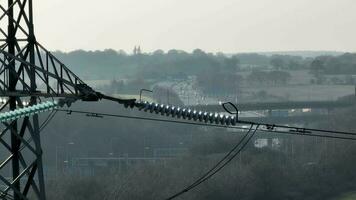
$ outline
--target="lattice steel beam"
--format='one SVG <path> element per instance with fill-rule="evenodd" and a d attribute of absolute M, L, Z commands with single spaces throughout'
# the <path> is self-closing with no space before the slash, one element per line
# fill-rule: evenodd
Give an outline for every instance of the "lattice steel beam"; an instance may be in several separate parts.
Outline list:
<path fill-rule="evenodd" d="M 5 199 L 29 199 L 29 194 L 33 198 L 42 200 L 46 199 L 44 177 L 43 173 L 42 152 L 39 125 L 39 121 L 37 112 L 30 116 L 22 109 L 24 100 L 29 101 L 29 106 L 36 105 L 39 99 L 43 97 L 67 97 L 78 98 L 93 97 L 96 93 L 81 80 L 47 50 L 37 42 L 34 32 L 32 0 L 0 0 L 0 96 L 7 97 L 8 101 L 0 108 L 2 110 L 8 108 L 14 116 L 10 122 L 7 114 L 2 114 L 2 130 L 0 134 L 0 147 L 5 150 L 0 153 L 9 155 L 4 159 L 0 161 L 0 184 L 7 186 L 0 190 L 0 198 Z M 25 114 L 23 119 L 18 121 L 16 115 L 20 115 Z M 6 169 L 11 168 L 11 174 L 8 174 Z"/>
<path fill-rule="evenodd" d="M 18 108 L 23 108 L 23 100 L 29 101 L 29 106 L 35 105 L 43 98 L 65 97 L 68 104 L 79 99 L 85 101 L 96 101 L 100 99 L 106 99 L 120 103 L 132 103 L 136 99 L 130 99 L 124 100 L 106 96 L 100 93 L 95 91 L 87 85 L 67 67 L 37 41 L 34 33 L 32 0 L 0 0 L 0 97 L 7 97 L 7 102 L 0 107 L 0 111 L 10 108 L 11 114 L 15 114 Z M 22 199 L 28 199 L 28 194 L 33 195 L 37 199 L 43 200 L 46 198 L 42 162 L 42 151 L 41 146 L 38 114 L 26 116 L 19 122 L 15 116 L 10 123 L 4 114 L 6 120 L 0 120 L 3 126 L 3 130 L 0 134 L 0 146 L 7 151 L 9 155 L 0 164 L 0 184 L 6 185 L 6 189 L 0 191 L 0 198 L 9 198 L 17 200 Z M 11 176 L 5 177 L 6 172 L 4 172 L 6 167 L 12 168 Z M 22 152 L 27 150 L 26 154 Z M 30 140 L 34 142 L 26 142 Z"/>

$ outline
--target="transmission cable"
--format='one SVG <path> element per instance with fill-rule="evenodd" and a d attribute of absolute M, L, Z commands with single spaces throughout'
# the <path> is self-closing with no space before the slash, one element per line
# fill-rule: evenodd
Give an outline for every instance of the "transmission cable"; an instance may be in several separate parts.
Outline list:
<path fill-rule="evenodd" d="M 254 125 L 251 125 L 249 129 L 243 137 L 226 155 L 208 171 L 202 176 L 191 184 L 179 192 L 173 195 L 166 199 L 167 200 L 171 200 L 176 198 L 193 189 L 209 179 L 213 176 L 220 171 L 228 164 L 238 155 L 240 154 L 253 137 L 258 129 L 258 124 L 254 129 L 254 130 L 251 135 L 249 135 Z M 244 140 L 248 137 L 246 141 Z M 235 150 L 238 149 L 237 151 Z"/>
<path fill-rule="evenodd" d="M 57 114 L 58 110 L 52 110 L 52 111 L 47 117 L 41 125 L 39 129 L 40 133 L 45 127 L 46 129 L 46 127 L 55 116 Z M 25 142 L 29 143 L 32 142 L 33 138 L 32 137 L 30 138 Z M 22 145 L 19 150 L 20 151 L 22 151 L 25 147 L 25 145 Z"/>
<path fill-rule="evenodd" d="M 214 127 L 221 128 L 228 128 L 242 130 L 246 130 L 250 129 L 238 126 L 230 126 L 214 124 L 208 124 L 192 122 L 187 121 L 183 121 L 164 119 L 144 117 L 132 116 L 116 114 L 101 113 L 95 112 L 90 112 L 77 110 L 61 109 L 56 109 L 57 111 L 64 112 L 68 114 L 74 113 L 81 114 L 86 114 L 87 117 L 101 117 L 105 116 L 119 118 L 133 119 L 138 120 L 153 121 L 171 123 L 191 125 L 198 126 Z M 289 127 L 288 125 L 288 129 L 294 130 L 292 131 L 286 131 L 267 129 L 259 129 L 260 132 L 273 133 L 292 135 L 306 136 L 313 137 L 317 137 L 335 139 L 352 140 L 356 140 L 356 137 L 335 136 L 338 135 L 355 135 L 355 133 L 343 132 L 338 131 L 334 133 L 335 132 L 329 131 L 336 135 L 330 135 L 310 133 L 300 132 L 293 131 L 301 128 L 295 127 Z M 239 121 L 240 124 L 249 124 L 249 125 L 253 124 L 263 126 L 266 124 L 263 124 L 252 122 Z M 313 129 L 315 133 L 316 131 L 321 132 L 325 132 L 324 130 L 318 129 Z M 302 129 L 305 130 L 311 130 L 309 129 Z"/>
<path fill-rule="evenodd" d="M 254 136 L 255 134 L 258 130 L 259 125 L 256 125 L 256 127 L 250 136 L 240 149 L 227 160 L 227 162 L 226 162 L 221 166 L 214 172 L 199 182 L 202 182 L 208 179 L 214 175 L 223 168 L 230 162 L 238 155 L 241 153 L 246 146 L 251 140 Z"/>
<path fill-rule="evenodd" d="M 237 144 L 222 158 L 219 162 L 214 165 L 216 166 L 214 166 L 202 176 L 203 177 L 199 179 L 192 184 L 192 185 L 198 182 L 208 175 L 215 169 L 225 160 L 238 148 L 248 135 L 251 132 L 253 125 L 251 125 L 250 128 Z"/>
<path fill-rule="evenodd" d="M 104 116 L 132 119 L 152 121 L 167 122 L 171 123 L 184 124 L 213 127 L 226 128 L 231 128 L 243 130 L 248 130 L 241 140 L 226 155 L 216 164 L 201 177 L 185 188 L 179 192 L 166 199 L 167 200 L 171 200 L 176 198 L 198 186 L 209 179 L 224 168 L 228 164 L 238 155 L 239 155 L 246 146 L 250 141 L 258 130 L 263 132 L 276 133 L 295 135 L 310 136 L 318 137 L 339 139 L 352 140 L 356 140 L 356 138 L 340 136 L 317 134 L 311 132 L 318 132 L 331 133 L 341 135 L 356 135 L 355 133 L 344 132 L 338 131 L 333 131 L 317 129 L 312 129 L 302 128 L 287 126 L 283 126 L 271 124 L 257 123 L 245 121 L 239 121 L 236 123 L 245 124 L 249 124 L 251 128 L 247 128 L 236 126 L 232 126 L 213 124 L 207 124 L 191 122 L 172 120 L 153 118 L 133 116 L 114 114 L 103 113 L 82 111 L 74 110 L 67 110 L 57 109 L 57 111 L 65 112 L 68 114 L 76 113 L 81 114 L 85 114 L 89 117 L 97 117 L 101 118 Z M 280 128 L 289 129 L 289 131 L 285 131 L 275 130 L 276 127 Z M 252 129 L 255 124 L 254 132 L 248 136 Z M 267 129 L 259 129 L 260 126 L 265 126 Z M 233 152 L 238 149 L 235 153 Z M 243 143 L 244 139 L 246 141 Z"/>
<path fill-rule="evenodd" d="M 50 114 L 42 124 L 40 127 L 40 132 L 48 125 L 50 121 L 54 118 L 58 111 L 56 110 L 52 110 L 52 112 Z"/>

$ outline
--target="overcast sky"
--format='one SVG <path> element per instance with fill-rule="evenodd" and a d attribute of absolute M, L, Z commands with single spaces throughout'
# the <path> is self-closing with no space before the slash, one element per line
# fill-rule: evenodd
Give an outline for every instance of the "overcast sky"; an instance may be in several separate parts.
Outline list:
<path fill-rule="evenodd" d="M 144 51 L 179 49 L 189 51 L 198 48 L 211 52 L 225 52 L 229 53 L 238 52 L 263 51 L 312 50 L 319 50 L 356 51 L 356 0 L 139 0 L 38 0 L 34 2 L 35 16 L 35 29 L 38 40 L 49 49 L 67 51 L 78 49 L 92 50 L 109 48 L 120 49 L 131 52 L 135 45 L 140 45 Z"/>

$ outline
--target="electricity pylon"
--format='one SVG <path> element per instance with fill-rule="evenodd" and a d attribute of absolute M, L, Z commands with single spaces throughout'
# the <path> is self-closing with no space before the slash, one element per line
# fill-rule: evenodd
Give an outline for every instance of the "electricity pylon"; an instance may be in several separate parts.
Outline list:
<path fill-rule="evenodd" d="M 41 45 L 37 41 L 34 33 L 33 12 L 32 0 L 0 0 L 0 96 L 6 98 L 6 102 L 0 107 L 0 111 L 8 110 L 13 110 L 24 107 L 23 101 L 28 101 L 29 105 L 33 105 L 45 98 L 69 98 L 74 100 L 78 99 L 90 101 L 95 101 L 101 98 L 100 93 L 95 92 L 82 81 L 63 64 Z M 20 120 L 14 120 L 10 122 L 2 122 L 3 129 L 0 134 L 0 199 L 29 199 L 29 193 L 34 198 L 42 200 L 46 199 L 42 156 L 43 154 L 41 146 L 40 131 L 40 122 L 37 114 L 31 116 L 27 116 Z"/>

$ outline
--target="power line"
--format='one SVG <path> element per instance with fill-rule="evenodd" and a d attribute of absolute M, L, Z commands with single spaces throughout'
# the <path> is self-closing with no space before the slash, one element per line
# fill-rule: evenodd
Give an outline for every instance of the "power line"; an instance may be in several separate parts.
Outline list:
<path fill-rule="evenodd" d="M 45 127 L 46 129 L 46 127 L 55 116 L 56 115 L 58 111 L 56 110 L 52 110 L 51 112 L 44 121 L 41 125 L 39 129 L 41 132 Z M 33 137 L 29 138 L 26 142 L 28 143 L 32 142 L 33 139 L 31 138 Z M 20 147 L 19 151 L 22 151 L 25 147 L 25 145 L 21 146 L 23 147 Z"/>
<path fill-rule="evenodd" d="M 209 179 L 213 176 L 220 171 L 228 164 L 239 154 L 240 154 L 253 137 L 258 129 L 258 125 L 257 125 L 252 133 L 248 138 L 245 142 L 245 140 L 251 131 L 254 125 L 251 125 L 249 129 L 243 137 L 226 155 L 208 171 L 202 176 L 190 185 L 186 187 L 182 190 L 166 199 L 167 200 L 171 200 L 176 198 L 193 189 Z M 242 147 L 240 147 L 241 145 L 242 143 Z M 235 150 L 238 149 L 237 151 Z"/>
<path fill-rule="evenodd" d="M 356 135 L 355 133 L 336 131 L 317 129 L 301 128 L 297 127 L 269 124 L 260 123 L 243 121 L 238 121 L 241 125 L 245 124 L 249 125 L 253 124 L 263 126 L 267 129 L 257 129 L 261 132 L 282 134 L 293 135 L 307 136 L 312 137 L 317 137 L 335 139 L 352 140 L 356 140 L 356 137 L 345 137 L 344 135 L 352 136 Z M 77 110 L 63 109 L 56 109 L 57 111 L 64 112 L 68 114 L 75 113 L 81 114 L 85 114 L 89 117 L 101 117 L 106 116 L 111 117 L 131 119 L 140 120 L 161 122 L 190 125 L 199 126 L 213 127 L 222 128 L 227 128 L 243 130 L 248 130 L 249 128 L 238 126 L 232 126 L 213 124 L 198 123 L 196 122 L 183 121 L 164 119 L 144 117 L 132 116 L 125 115 L 104 113 L 94 112 L 90 112 Z M 312 132 L 327 133 L 333 133 L 334 135 L 317 134 Z M 275 128 L 284 128 L 284 130 L 278 130 Z"/>
<path fill-rule="evenodd" d="M 137 107 L 139 111 L 147 112 L 169 116 L 180 119 L 182 118 L 185 119 L 197 121 L 213 124 L 217 124 L 227 126 L 234 126 L 238 123 L 247 124 L 254 124 L 254 122 L 246 121 L 239 120 L 238 115 L 238 109 L 232 102 L 223 103 L 222 106 L 230 115 L 224 115 L 217 113 L 206 112 L 193 110 L 189 108 L 182 108 L 170 105 L 160 104 L 144 101 L 145 102 L 139 101 L 141 102 L 134 102 L 130 104 L 124 104 L 125 107 L 129 108 Z M 356 133 L 349 133 L 338 131 L 325 130 L 317 129 L 311 129 L 272 124 L 262 123 L 257 123 L 259 124 L 268 128 L 268 129 L 281 128 L 285 128 L 289 129 L 294 128 L 294 132 L 303 133 L 307 133 L 313 131 L 319 131 L 327 133 L 342 134 L 351 135 L 356 136 Z M 232 106 L 236 112 L 232 113 L 229 109 L 227 109 L 226 105 Z"/>
<path fill-rule="evenodd" d="M 270 124 L 262 123 L 258 123 L 246 121 L 236 120 L 236 124 L 249 124 L 250 128 L 241 127 L 234 125 L 230 124 L 230 125 L 196 123 L 196 122 L 181 121 L 165 119 L 143 117 L 114 114 L 103 113 L 82 111 L 76 110 L 68 110 L 56 109 L 56 111 L 67 112 L 67 114 L 77 113 L 80 114 L 85 114 L 89 117 L 98 117 L 103 118 L 104 116 L 122 118 L 140 120 L 163 122 L 192 125 L 201 126 L 224 128 L 231 128 L 243 130 L 247 130 L 247 132 L 239 142 L 218 162 L 209 170 L 205 173 L 198 179 L 188 186 L 182 190 L 166 199 L 167 200 L 171 200 L 176 198 L 193 189 L 209 179 L 224 168 L 228 164 L 243 150 L 253 137 L 257 131 L 273 133 L 296 135 L 319 137 L 328 138 L 350 140 L 356 140 L 356 137 L 345 137 L 348 136 L 355 136 L 356 134 L 348 132 L 336 131 L 317 129 L 302 128 L 289 126 Z M 316 134 L 312 132 L 327 133 L 331 133 L 335 135 Z M 264 126 L 266 129 L 259 129 L 260 126 Z M 250 134 L 252 129 L 255 125 L 254 131 Z"/>
<path fill-rule="evenodd" d="M 290 128 L 297 129 L 301 132 L 311 131 L 312 132 L 320 132 L 329 133 L 338 134 L 349 135 L 356 136 L 356 133 L 340 131 L 328 130 L 323 129 L 305 128 L 294 127 L 290 126 L 280 125 L 273 124 L 261 123 L 257 123 L 263 126 L 276 127 L 281 128 L 285 128 L 289 129 Z M 248 121 L 243 121 L 239 120 L 240 123 L 252 123 Z"/>
<path fill-rule="evenodd" d="M 48 125 L 50 121 L 54 118 L 58 111 L 56 110 L 52 110 L 52 111 L 46 119 L 41 125 L 40 127 L 40 131 L 41 131 Z"/>
<path fill-rule="evenodd" d="M 221 166 L 215 170 L 215 172 L 211 174 L 199 182 L 202 182 L 208 179 L 214 175 L 223 168 L 236 157 L 239 153 L 243 151 L 243 150 L 246 146 L 249 143 L 256 133 L 258 129 L 259 125 L 258 124 L 250 136 L 240 149 L 227 160 L 227 162 L 226 162 Z M 250 129 L 250 131 L 248 133 L 252 131 Z"/>

